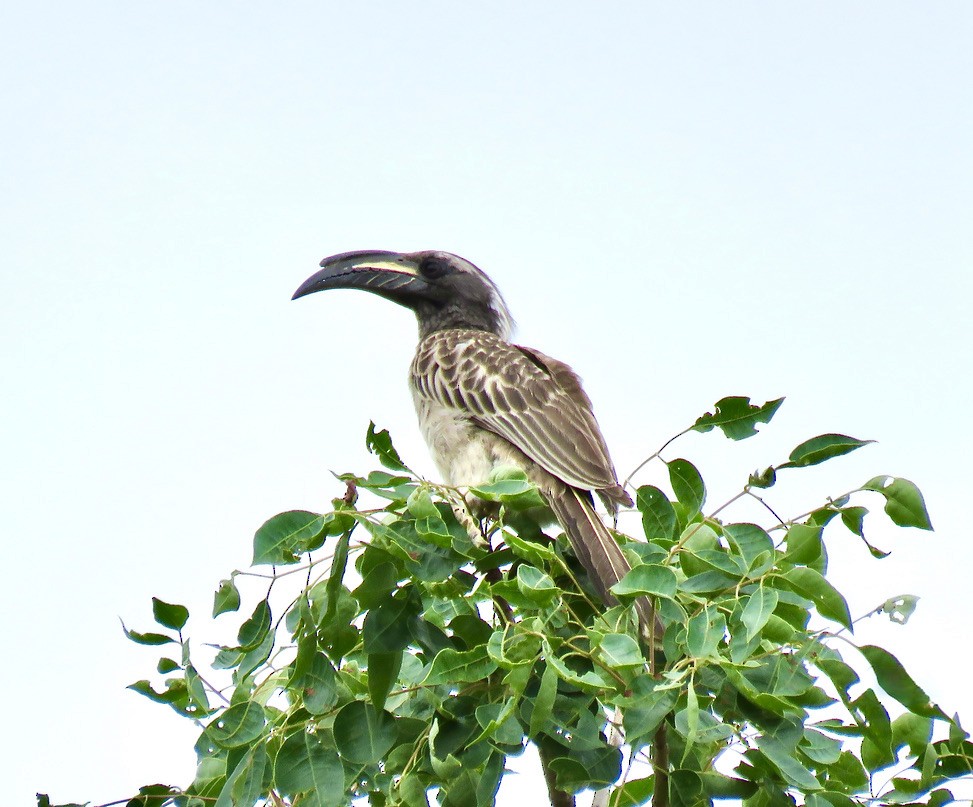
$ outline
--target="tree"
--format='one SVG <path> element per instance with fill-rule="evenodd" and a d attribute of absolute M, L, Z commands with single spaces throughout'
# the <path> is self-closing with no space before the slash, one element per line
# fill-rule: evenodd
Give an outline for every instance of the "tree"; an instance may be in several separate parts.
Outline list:
<path fill-rule="evenodd" d="M 878 498 L 894 524 L 928 530 L 932 527 L 919 489 L 907 479 L 878 476 L 796 518 L 780 519 L 764 497 L 781 472 L 813 466 L 856 450 L 869 442 L 838 434 L 823 434 L 797 445 L 786 461 L 751 475 L 738 495 L 705 516 L 706 488 L 699 471 L 686 458 L 663 460 L 662 453 L 682 434 L 720 429 L 731 440 L 747 439 L 772 418 L 783 399 L 758 405 L 730 396 L 646 460 L 665 463 L 673 496 L 652 485 L 636 490 L 643 537 L 619 535 L 634 568 L 613 590 L 623 604 L 606 610 L 587 587 L 580 568 L 538 516 L 545 508 L 536 490 L 514 470 L 470 492 L 494 506 L 473 517 L 462 492 L 420 479 L 402 463 L 387 432 L 369 427 L 365 443 L 387 470 L 339 477 L 345 491 L 324 514 L 290 510 L 268 520 L 254 535 L 254 570 L 233 572 L 216 590 L 212 617 L 241 612 L 245 579 L 261 586 L 231 646 L 220 646 L 203 677 L 186 632 L 188 609 L 153 598 L 154 619 L 165 632 L 124 631 L 137 644 L 177 649 L 158 660 L 165 688 L 141 680 L 130 687 L 200 725 L 197 776 L 187 788 L 144 787 L 130 805 L 344 805 L 352 802 L 420 807 L 433 798 L 444 807 L 493 804 L 509 756 L 537 744 L 553 805 L 571 805 L 578 790 L 595 789 L 601 804 L 689 807 L 731 797 L 750 807 L 844 807 L 952 801 L 948 782 L 973 775 L 973 745 L 957 720 L 931 701 L 892 654 L 880 647 L 854 645 L 849 606 L 828 578 L 825 530 L 844 529 L 859 537 L 877 560 L 885 555 L 864 538 L 865 501 Z M 630 604 L 638 595 L 651 597 L 666 627 L 654 650 L 641 642 Z M 765 525 L 729 521 L 735 501 L 756 498 L 768 516 Z M 916 599 L 901 595 L 873 610 L 905 623 Z"/>

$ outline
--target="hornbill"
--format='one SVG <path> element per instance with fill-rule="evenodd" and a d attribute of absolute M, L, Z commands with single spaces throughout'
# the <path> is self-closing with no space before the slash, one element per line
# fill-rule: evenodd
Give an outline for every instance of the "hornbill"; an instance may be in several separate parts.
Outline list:
<path fill-rule="evenodd" d="M 420 427 L 438 469 L 448 484 L 465 487 L 485 483 L 494 469 L 503 466 L 519 466 L 539 490 L 568 537 L 573 550 L 606 606 L 618 603 L 610 590 L 631 568 L 621 548 L 594 509 L 592 492 L 597 493 L 613 515 L 621 505 L 632 506 L 632 498 L 620 485 L 603 436 L 578 376 L 565 364 L 533 349 L 510 343 L 512 320 L 499 290 L 484 272 L 458 255 L 440 251 L 401 253 L 386 251 L 353 251 L 324 258 L 318 271 L 297 288 L 293 300 L 317 291 L 346 288 L 366 290 L 411 309 L 418 320 L 419 342 L 411 367 L 410 384 Z M 635 600 L 641 631 L 654 647 L 661 638 L 661 627 L 648 599 Z"/>

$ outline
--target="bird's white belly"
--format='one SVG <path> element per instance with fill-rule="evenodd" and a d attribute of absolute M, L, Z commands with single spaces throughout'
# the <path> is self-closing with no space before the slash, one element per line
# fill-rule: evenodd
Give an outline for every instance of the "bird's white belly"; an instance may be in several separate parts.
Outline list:
<path fill-rule="evenodd" d="M 445 482 L 450 485 L 461 487 L 475 486 L 486 482 L 495 468 L 499 466 L 523 466 L 523 455 L 507 442 L 473 424 L 468 415 L 416 395 L 414 399 L 420 427 L 432 457 Z"/>

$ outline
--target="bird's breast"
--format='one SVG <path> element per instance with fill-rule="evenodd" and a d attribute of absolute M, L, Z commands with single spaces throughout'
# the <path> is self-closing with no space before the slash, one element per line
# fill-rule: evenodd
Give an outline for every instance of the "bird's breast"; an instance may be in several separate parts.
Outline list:
<path fill-rule="evenodd" d="M 414 393 L 414 401 L 421 431 L 438 470 L 447 484 L 462 487 L 474 486 L 487 482 L 494 468 L 512 466 L 524 468 L 526 458 L 507 441 L 477 425 L 468 414 L 454 408 L 444 406 L 421 395 Z"/>

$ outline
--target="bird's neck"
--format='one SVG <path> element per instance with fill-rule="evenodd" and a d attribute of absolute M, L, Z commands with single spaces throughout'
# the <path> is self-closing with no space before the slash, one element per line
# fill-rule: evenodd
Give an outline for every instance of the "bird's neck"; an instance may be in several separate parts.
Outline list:
<path fill-rule="evenodd" d="M 504 338 L 502 322 L 496 312 L 488 308 L 463 306 L 448 304 L 440 307 L 416 311 L 420 340 L 438 331 L 458 329 L 484 331 Z"/>

